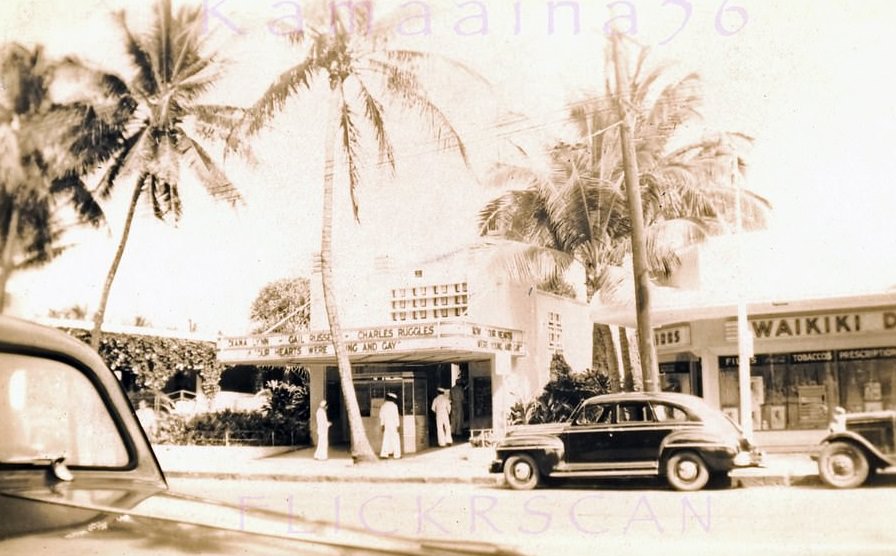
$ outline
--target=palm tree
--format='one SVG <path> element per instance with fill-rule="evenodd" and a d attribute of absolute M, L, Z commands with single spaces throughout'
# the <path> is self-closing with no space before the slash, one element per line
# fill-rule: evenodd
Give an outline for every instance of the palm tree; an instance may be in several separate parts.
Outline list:
<path fill-rule="evenodd" d="M 122 234 L 104 283 L 91 334 L 91 346 L 98 348 L 109 295 L 126 246 L 138 203 L 143 197 L 150 205 L 156 218 L 178 220 L 182 213 L 179 185 L 182 161 L 189 162 L 194 174 L 212 197 L 233 204 L 241 200 L 240 194 L 200 141 L 201 139 L 222 141 L 229 149 L 248 154 L 232 130 L 244 115 L 242 110 L 233 106 L 203 104 L 198 101 L 215 83 L 220 75 L 214 57 L 204 53 L 204 15 L 201 8 L 181 8 L 175 15 L 170 0 L 160 0 L 156 5 L 153 24 L 149 34 L 137 36 L 128 28 L 123 11 L 117 15 L 124 34 L 127 52 L 136 72 L 130 83 L 110 75 L 106 81 L 108 87 L 132 106 L 127 136 L 99 183 L 96 194 L 106 199 L 123 176 L 136 174 Z"/>
<path fill-rule="evenodd" d="M 337 149 L 341 152 L 346 170 L 354 217 L 359 220 L 356 190 L 361 183 L 362 145 L 367 132 L 376 142 L 381 160 L 391 169 L 395 169 L 395 156 L 386 125 L 387 103 L 422 119 L 429 124 L 443 147 L 457 148 L 463 160 L 467 162 L 466 150 L 459 135 L 443 111 L 433 102 L 421 83 L 423 63 L 435 58 L 431 54 L 411 50 L 390 48 L 382 31 L 372 29 L 372 3 L 348 3 L 348 8 L 324 10 L 321 2 L 306 13 L 305 28 L 288 35 L 295 45 L 305 48 L 305 56 L 299 63 L 282 73 L 267 90 L 253 108 L 249 128 L 251 134 L 257 133 L 282 107 L 288 98 L 303 91 L 312 92 L 318 84 L 327 86 L 326 125 L 324 144 L 323 208 L 320 254 L 324 301 L 340 375 L 340 383 L 349 422 L 352 456 L 355 461 L 372 461 L 376 458 L 364 431 L 354 387 L 350 361 L 344 342 L 333 282 L 332 245 L 334 183 Z M 438 58 L 457 68 L 467 69 L 452 61 Z"/>
<path fill-rule="evenodd" d="M 7 280 L 15 270 L 48 262 L 64 249 L 58 242 L 67 225 L 60 214 L 66 206 L 73 208 L 77 221 L 97 225 L 103 221 L 103 212 L 81 178 L 110 157 L 121 141 L 123 132 L 122 107 L 102 86 L 102 75 L 86 67 L 75 59 L 49 60 L 40 46 L 31 50 L 19 44 L 9 43 L 0 47 L 0 196 L 0 309 L 4 306 Z M 67 79 L 80 85 L 78 94 L 66 97 L 53 88 L 55 84 Z"/>
<path fill-rule="evenodd" d="M 608 83 L 605 96 L 593 96 L 573 105 L 569 114 L 579 140 L 574 144 L 559 143 L 548 152 L 550 172 L 537 171 L 530 165 L 498 165 L 492 179 L 499 184 L 520 184 L 524 189 L 507 192 L 484 207 L 479 217 L 484 229 L 497 227 L 505 237 L 518 243 L 511 247 L 505 261 L 515 274 L 539 280 L 555 279 L 576 260 L 585 268 L 588 299 L 598 292 L 612 296 L 622 276 L 614 271 L 631 251 L 630 226 L 623 188 L 623 166 L 614 100 Z M 746 166 L 738 150 L 750 139 L 738 133 L 720 133 L 680 148 L 671 148 L 675 129 L 698 118 L 701 99 L 698 89 L 699 77 L 693 73 L 660 87 L 667 68 L 661 67 L 645 72 L 646 48 L 640 54 L 629 84 L 636 113 L 634 130 L 647 239 L 648 261 L 654 280 L 663 281 L 679 263 L 677 252 L 683 247 L 729 228 L 733 217 L 735 191 L 730 182 L 732 163 L 742 172 Z M 745 192 L 745 225 L 756 228 L 763 226 L 769 202 L 752 192 Z M 595 325 L 595 343 L 604 347 L 611 376 L 618 376 L 608 326 Z M 625 358 L 625 388 L 632 388 L 631 359 Z"/>

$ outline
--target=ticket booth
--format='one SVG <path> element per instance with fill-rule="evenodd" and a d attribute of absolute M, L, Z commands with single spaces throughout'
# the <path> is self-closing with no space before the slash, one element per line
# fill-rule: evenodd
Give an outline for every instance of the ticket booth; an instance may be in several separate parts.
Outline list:
<path fill-rule="evenodd" d="M 382 443 L 382 432 L 379 421 L 379 410 L 385 401 L 387 392 L 397 396 L 401 421 L 400 433 L 403 453 L 414 453 L 428 447 L 428 379 L 426 371 L 402 370 L 388 370 L 378 369 L 371 371 L 362 368 L 355 372 L 354 384 L 362 419 L 367 437 L 376 451 Z"/>

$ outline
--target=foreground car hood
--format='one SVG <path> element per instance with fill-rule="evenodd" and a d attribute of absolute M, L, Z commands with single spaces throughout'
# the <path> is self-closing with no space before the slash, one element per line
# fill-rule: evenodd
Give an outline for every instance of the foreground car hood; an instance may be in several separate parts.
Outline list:
<path fill-rule="evenodd" d="M 421 540 L 387 536 L 317 521 L 305 520 L 299 515 L 290 515 L 251 508 L 251 502 L 243 507 L 181 495 L 149 486 L 82 485 L 67 483 L 45 488 L 0 488 L 0 512 L 4 517 L 4 523 L 0 524 L 0 554 L 126 554 L 130 555 L 221 554 L 427 554 L 519 554 L 487 543 L 473 543 Z"/>

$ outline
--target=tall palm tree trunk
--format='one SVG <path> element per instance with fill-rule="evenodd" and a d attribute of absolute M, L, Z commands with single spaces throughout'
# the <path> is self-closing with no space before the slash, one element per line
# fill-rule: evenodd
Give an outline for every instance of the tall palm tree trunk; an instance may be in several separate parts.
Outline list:
<path fill-rule="evenodd" d="M 99 350 L 102 326 L 110 292 L 122 258 L 129 236 L 138 201 L 143 189 L 144 177 L 139 175 L 132 195 L 123 230 L 115 255 L 105 281 L 98 306 L 93 318 L 94 325 L 91 334 L 91 345 L 94 350 Z"/>
<path fill-rule="evenodd" d="M 616 81 L 617 108 L 622 124 L 619 130 L 624 169 L 625 187 L 631 225 L 631 242 L 637 324 L 637 342 L 641 372 L 644 388 L 651 392 L 659 391 L 659 380 L 651 317 L 650 286 L 649 266 L 647 261 L 646 244 L 637 157 L 634 144 L 633 116 L 630 112 L 630 95 L 627 71 L 621 57 L 621 36 L 617 30 L 613 32 L 611 39 Z"/>
<path fill-rule="evenodd" d="M 337 298 L 334 290 L 332 261 L 333 189 L 335 156 L 336 122 L 340 100 L 339 95 L 333 93 L 331 97 L 325 139 L 325 163 L 323 193 L 323 205 L 321 239 L 321 274 L 325 309 L 328 319 L 332 343 L 336 352 L 341 388 L 349 424 L 352 457 L 355 462 L 377 461 L 377 458 L 366 435 L 362 420 L 354 386 L 348 351 L 343 340 L 342 330 L 338 315 Z"/>
<path fill-rule="evenodd" d="M 13 271 L 13 256 L 17 234 L 19 216 L 19 212 L 14 202 L 11 202 L 7 229 L 3 237 L 4 241 L 2 251 L 0 255 L 0 284 L 0 314 L 5 313 L 6 303 L 6 291 L 9 278 Z"/>
<path fill-rule="evenodd" d="M 622 390 L 622 384 L 620 372 L 620 367 L 616 347 L 614 343 L 611 329 L 609 325 L 598 323 L 593 323 L 592 328 L 592 369 L 598 370 L 607 374 L 610 383 L 609 387 L 611 392 L 618 392 Z"/>

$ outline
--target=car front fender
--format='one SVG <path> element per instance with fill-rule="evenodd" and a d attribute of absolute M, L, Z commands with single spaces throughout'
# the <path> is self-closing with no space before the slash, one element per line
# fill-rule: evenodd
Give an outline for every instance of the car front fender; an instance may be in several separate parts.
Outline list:
<path fill-rule="evenodd" d="M 891 466 L 896 466 L 896 459 L 886 454 L 863 436 L 851 431 L 842 431 L 830 434 L 821 441 L 819 452 L 827 445 L 834 442 L 846 442 L 856 444 L 863 448 L 876 462 L 872 462 L 878 467 Z"/>

